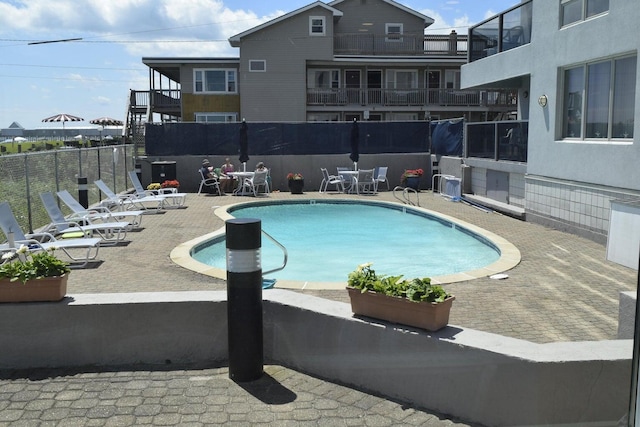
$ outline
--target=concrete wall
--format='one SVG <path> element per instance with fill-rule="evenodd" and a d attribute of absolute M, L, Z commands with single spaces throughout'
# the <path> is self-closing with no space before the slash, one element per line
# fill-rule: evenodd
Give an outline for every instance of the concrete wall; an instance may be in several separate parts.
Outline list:
<path fill-rule="evenodd" d="M 261 161 L 270 169 L 273 189 L 284 191 L 288 191 L 286 177 L 289 172 L 302 173 L 305 179 L 305 191 L 318 191 L 322 178 L 321 168 L 327 168 L 330 174 L 336 174 L 337 166 L 353 168 L 353 164 L 346 153 L 340 155 L 270 156 L 251 157 L 247 165 L 247 170 L 254 170 L 256 164 Z M 421 188 L 430 188 L 431 183 L 430 172 L 430 155 L 426 153 L 409 153 L 405 154 L 361 154 L 358 164 L 359 169 L 370 169 L 379 166 L 389 166 L 387 175 L 390 182 L 390 189 L 400 184 L 400 178 L 405 169 L 423 168 L 426 172 L 421 181 Z M 152 162 L 157 161 L 176 161 L 177 178 L 181 185 L 180 190 L 184 192 L 196 192 L 200 183 L 200 178 L 198 172 L 203 158 L 207 158 L 214 167 L 224 164 L 224 156 L 191 156 L 169 157 L 161 157 L 150 157 L 138 158 L 142 168 L 142 182 L 144 186 L 148 185 L 151 181 Z M 241 168 L 237 155 L 229 156 L 237 171 Z"/>
<path fill-rule="evenodd" d="M 459 417 L 464 420 L 495 426 L 604 423 L 611 426 L 627 412 L 630 385 L 632 340 L 537 344 L 458 327 L 452 325 L 434 334 L 372 320 L 354 318 L 349 305 L 283 290 L 272 289 L 263 293 L 265 363 L 276 363 L 326 379 Z M 0 369 L 94 365 L 116 365 L 142 363 L 164 364 L 169 360 L 174 363 L 200 364 L 225 362 L 228 353 L 225 292 L 187 292 L 181 293 L 89 294 L 71 295 L 61 303 L 3 304 L 0 314 Z"/>

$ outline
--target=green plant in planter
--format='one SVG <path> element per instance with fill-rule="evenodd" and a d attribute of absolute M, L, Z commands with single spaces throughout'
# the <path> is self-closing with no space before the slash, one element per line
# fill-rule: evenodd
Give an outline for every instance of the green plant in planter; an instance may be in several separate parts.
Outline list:
<path fill-rule="evenodd" d="M 0 264 L 0 279 L 7 278 L 11 281 L 15 281 L 20 280 L 23 284 L 30 280 L 46 277 L 50 277 L 61 276 L 70 271 L 69 264 L 59 259 L 53 254 L 54 250 L 52 249 L 44 251 L 31 252 L 27 246 L 22 245 L 15 252 L 11 251 L 2 255 L 2 264 Z"/>
<path fill-rule="evenodd" d="M 353 272 L 348 274 L 348 286 L 356 289 L 360 289 L 363 293 L 369 291 L 380 293 L 390 296 L 404 298 L 416 302 L 443 302 L 449 295 L 441 285 L 431 285 L 430 278 L 416 278 L 408 280 L 402 279 L 402 275 L 395 276 L 379 275 L 371 268 L 371 263 L 359 265 Z"/>

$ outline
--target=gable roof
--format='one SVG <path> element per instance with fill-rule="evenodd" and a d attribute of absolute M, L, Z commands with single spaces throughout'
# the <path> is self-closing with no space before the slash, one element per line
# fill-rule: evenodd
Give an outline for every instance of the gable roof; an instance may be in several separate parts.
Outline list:
<path fill-rule="evenodd" d="M 333 14 L 334 18 L 343 16 L 342 12 L 320 1 L 315 1 L 315 2 L 303 7 L 288 13 L 243 32 L 233 36 L 229 40 L 232 47 L 239 47 L 240 45 L 241 38 L 278 23 L 316 7 L 321 7 L 327 10 Z"/>
<path fill-rule="evenodd" d="M 392 6 L 404 11 L 417 17 L 423 20 L 425 24 L 425 28 L 429 26 L 434 23 L 434 19 L 420 13 L 412 9 L 398 3 L 392 0 L 380 0 Z M 329 6 L 335 6 L 345 1 L 346 0 L 336 0 L 329 3 Z"/>

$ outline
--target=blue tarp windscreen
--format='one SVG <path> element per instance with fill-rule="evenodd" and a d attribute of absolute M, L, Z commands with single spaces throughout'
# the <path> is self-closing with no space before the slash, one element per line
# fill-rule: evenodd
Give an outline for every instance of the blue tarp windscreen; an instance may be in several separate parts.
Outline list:
<path fill-rule="evenodd" d="M 463 146 L 463 130 L 464 120 L 457 120 L 455 121 L 447 121 L 433 122 L 430 124 L 431 130 L 431 153 L 437 155 L 462 156 Z"/>

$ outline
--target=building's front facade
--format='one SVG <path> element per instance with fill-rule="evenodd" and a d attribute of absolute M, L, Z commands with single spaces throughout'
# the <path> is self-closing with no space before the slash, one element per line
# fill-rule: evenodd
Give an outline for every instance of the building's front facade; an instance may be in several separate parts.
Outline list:
<path fill-rule="evenodd" d="M 492 177 L 501 175 L 507 180 L 524 184 L 524 199 L 517 199 L 525 208 L 527 218 L 602 239 L 609 233 L 610 200 L 640 197 L 640 147 L 636 142 L 640 130 L 635 118 L 640 108 L 640 74 L 637 67 L 637 53 L 640 46 L 640 38 L 634 36 L 633 31 L 640 17 L 640 11 L 635 0 L 538 0 L 523 2 L 517 7 L 471 29 L 470 36 L 473 40 L 490 40 L 470 54 L 471 62 L 462 67 L 462 87 L 468 89 L 505 88 L 517 89 L 519 96 L 519 120 L 528 121 L 528 147 L 526 164 L 469 157 L 465 161 L 473 170 L 474 193 L 490 196 Z M 511 49 L 504 40 L 504 33 L 519 26 L 527 39 L 521 46 Z M 490 29 L 500 24 L 501 44 L 491 43 Z"/>
<path fill-rule="evenodd" d="M 510 90 L 460 90 L 460 66 L 467 61 L 467 38 L 456 34 L 425 36 L 424 29 L 433 23 L 432 19 L 390 0 L 338 0 L 330 3 L 315 2 L 230 38 L 230 45 L 239 48 L 239 58 L 142 58 L 150 70 L 150 89 L 146 100 L 140 93 L 132 94 L 130 109 L 131 117 L 138 113 L 138 121 L 172 121 L 194 122 L 247 120 L 283 122 L 368 120 L 395 121 L 464 118 L 486 119 L 515 109 L 515 98 Z"/>

